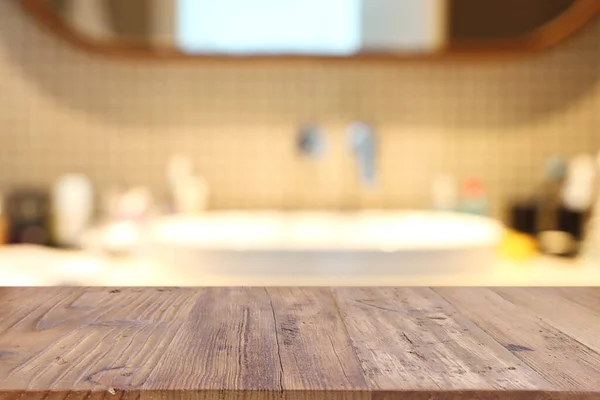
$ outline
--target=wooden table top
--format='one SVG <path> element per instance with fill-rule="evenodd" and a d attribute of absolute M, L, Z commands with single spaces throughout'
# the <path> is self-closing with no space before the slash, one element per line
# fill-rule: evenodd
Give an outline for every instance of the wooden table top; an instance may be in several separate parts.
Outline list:
<path fill-rule="evenodd" d="M 438 399 L 600 399 L 600 288 L 231 288 L 1 288 L 0 293 L 0 399 L 70 399 L 204 399 L 277 399 L 281 398 L 351 400 Z"/>

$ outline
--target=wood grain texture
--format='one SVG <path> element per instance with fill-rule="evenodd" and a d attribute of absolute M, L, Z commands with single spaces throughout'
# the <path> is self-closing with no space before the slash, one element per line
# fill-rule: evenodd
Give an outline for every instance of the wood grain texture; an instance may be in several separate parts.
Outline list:
<path fill-rule="evenodd" d="M 334 289 L 349 332 L 370 384 L 378 389 L 389 390 L 433 389 L 440 388 L 455 390 L 486 390 L 493 389 L 510 390 L 539 389 L 550 388 L 547 382 L 455 309 L 429 288 L 366 288 L 362 289 Z"/>
<path fill-rule="evenodd" d="M 329 289 L 317 288 L 310 289 L 290 288 L 283 289 L 269 288 L 267 290 L 273 311 L 273 317 L 276 322 L 276 336 L 278 340 L 278 347 L 284 374 L 283 388 L 287 390 L 316 390 L 323 389 L 346 390 L 365 390 L 369 389 L 364 378 L 363 373 L 334 300 Z"/>
<path fill-rule="evenodd" d="M 43 288 L 16 289 L 0 288 L 0 400 L 88 400 L 111 399 L 194 400 L 399 400 L 462 399 L 505 400 L 600 399 L 600 356 L 594 348 L 594 335 L 600 335 L 600 320 L 593 301 L 598 293 L 592 289 L 493 289 L 364 288 L 360 289 L 298 288 Z M 549 311 L 554 307 L 566 312 L 578 313 L 572 325 Z M 579 298 L 580 302 L 570 302 L 567 298 Z"/>
<path fill-rule="evenodd" d="M 269 390 L 273 391 L 330 389 L 334 390 L 367 389 L 359 364 L 353 352 L 330 293 L 327 289 L 298 289 L 252 288 L 248 289 L 226 289 L 206 290 L 193 307 L 190 316 L 178 333 L 171 346 L 190 360 L 202 360 L 188 363 L 174 357 L 166 357 L 154 371 L 150 380 L 161 388 L 180 389 L 182 380 L 199 389 L 222 389 Z M 176 381 L 170 380 L 172 376 L 181 377 Z"/>
<path fill-rule="evenodd" d="M 551 383 L 554 388 L 577 391 L 599 391 L 600 379 L 600 355 L 563 332 L 545 322 L 528 307 L 521 307 L 507 300 L 491 289 L 483 288 L 462 289 L 458 288 L 438 288 L 434 290 L 455 306 L 461 312 L 482 328 L 507 349 Z M 600 319 L 595 330 L 600 336 Z"/>
<path fill-rule="evenodd" d="M 575 289 L 558 291 L 553 288 L 521 288 L 501 289 L 493 289 L 504 298 L 517 305 L 528 309 L 545 322 L 595 351 L 600 353 L 600 330 L 598 326 L 600 322 L 600 310 L 596 311 L 570 300 L 577 298 L 579 290 Z M 596 308 L 600 308 L 600 304 L 596 304 Z"/>
<path fill-rule="evenodd" d="M 263 288 L 256 289 L 227 289 L 201 290 L 197 300 L 188 311 L 187 317 L 171 343 L 169 349 L 151 375 L 149 380 L 154 388 L 167 389 L 179 389 L 187 386 L 207 390 L 246 388 L 256 390 L 264 390 L 279 391 L 283 389 L 283 372 L 279 358 L 277 339 L 275 333 L 276 327 L 268 295 Z"/>
<path fill-rule="evenodd" d="M 27 302 L 26 308 L 34 310 L 26 315 L 18 311 L 0 323 L 0 349 L 7 353 L 0 367 L 0 389 L 58 390 L 105 390 L 116 387 L 136 388 L 146 381 L 152 366 L 158 363 L 166 348 L 180 328 L 190 305 L 198 295 L 197 290 L 171 289 L 1 289 L 0 294 L 2 316 L 7 310 L 16 309 Z M 7 304 L 2 300 L 6 291 L 9 297 L 20 298 Z"/>
<path fill-rule="evenodd" d="M 570 301 L 588 308 L 593 311 L 600 313 L 600 287 L 589 287 L 585 288 L 583 287 L 575 288 L 568 287 L 562 288 L 551 288 L 553 292 L 558 296 L 566 299 Z"/>

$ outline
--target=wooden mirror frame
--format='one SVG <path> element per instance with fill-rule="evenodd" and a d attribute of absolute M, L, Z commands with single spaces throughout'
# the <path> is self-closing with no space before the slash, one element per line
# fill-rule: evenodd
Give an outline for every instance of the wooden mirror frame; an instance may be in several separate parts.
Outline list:
<path fill-rule="evenodd" d="M 452 45 L 437 52 L 412 54 L 412 53 L 399 54 L 363 53 L 352 56 L 311 56 L 307 55 L 289 56 L 268 55 L 242 56 L 191 55 L 169 48 L 154 47 L 150 48 L 141 45 L 117 43 L 99 43 L 75 32 L 56 16 L 48 6 L 48 0 L 19 0 L 26 11 L 44 26 L 73 45 L 90 52 L 127 58 L 159 59 L 214 60 L 279 60 L 283 59 L 298 60 L 304 59 L 311 60 L 369 60 L 444 59 L 460 59 L 487 58 L 491 56 L 516 56 L 544 50 L 554 46 L 578 32 L 588 23 L 600 14 L 600 0 L 580 0 L 559 17 L 527 35 L 515 40 L 494 40 L 484 44 L 480 43 L 464 43 Z"/>

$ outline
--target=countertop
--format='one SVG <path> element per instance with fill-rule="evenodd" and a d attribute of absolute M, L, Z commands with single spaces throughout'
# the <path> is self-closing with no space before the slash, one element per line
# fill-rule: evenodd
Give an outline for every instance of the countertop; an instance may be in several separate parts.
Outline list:
<path fill-rule="evenodd" d="M 596 399 L 600 397 L 600 289 L 584 288 L 133 288 L 1 288 L 0 299 L 0 399 L 7 399 L 139 399 L 344 399 L 363 400 L 424 399 Z"/>
<path fill-rule="evenodd" d="M 53 286 L 58 285 L 81 286 L 218 286 L 376 286 L 600 286 L 600 265 L 591 265 L 575 260 L 539 256 L 525 261 L 515 261 L 500 257 L 491 265 L 482 265 L 470 269 L 468 273 L 451 271 L 445 274 L 406 274 L 400 266 L 397 274 L 383 275 L 355 274 L 351 272 L 325 275 L 312 274 L 301 276 L 283 273 L 281 268 L 259 274 L 250 270 L 244 273 L 231 274 L 205 267 L 200 263 L 192 268 L 175 264 L 163 265 L 151 259 L 142 257 L 110 257 L 83 251 L 66 251 L 26 245 L 0 247 L 0 286 Z"/>

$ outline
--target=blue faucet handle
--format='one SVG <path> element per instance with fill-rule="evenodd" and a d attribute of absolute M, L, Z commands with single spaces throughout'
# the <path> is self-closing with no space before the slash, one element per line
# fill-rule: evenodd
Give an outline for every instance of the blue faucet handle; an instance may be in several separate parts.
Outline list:
<path fill-rule="evenodd" d="M 354 156 L 356 161 L 360 179 L 363 186 L 371 188 L 375 186 L 377 181 L 377 176 L 375 163 L 376 157 L 376 145 L 375 132 L 372 126 L 363 122 L 354 122 L 349 127 L 346 133 L 346 137 L 348 145 Z"/>

